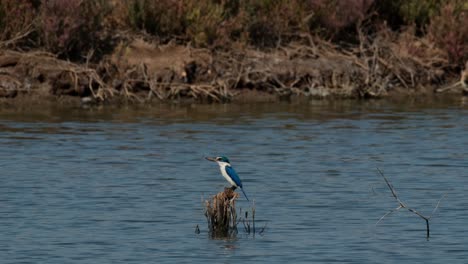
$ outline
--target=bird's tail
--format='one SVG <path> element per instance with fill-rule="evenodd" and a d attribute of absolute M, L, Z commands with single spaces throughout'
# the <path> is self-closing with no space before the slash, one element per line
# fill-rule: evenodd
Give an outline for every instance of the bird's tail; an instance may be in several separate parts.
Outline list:
<path fill-rule="evenodd" d="M 249 200 L 245 192 L 241 186 L 240 188 L 241 190 L 247 200 L 248 202 Z"/>

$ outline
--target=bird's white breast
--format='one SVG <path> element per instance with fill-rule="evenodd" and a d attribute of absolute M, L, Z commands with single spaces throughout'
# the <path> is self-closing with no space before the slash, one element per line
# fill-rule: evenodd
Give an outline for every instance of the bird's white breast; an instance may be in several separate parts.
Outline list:
<path fill-rule="evenodd" d="M 230 176 L 227 174 L 226 169 L 225 167 L 229 165 L 228 163 L 222 162 L 218 162 L 218 165 L 219 163 L 221 173 L 226 180 L 233 186 L 238 187 L 236 183 L 232 180 Z"/>

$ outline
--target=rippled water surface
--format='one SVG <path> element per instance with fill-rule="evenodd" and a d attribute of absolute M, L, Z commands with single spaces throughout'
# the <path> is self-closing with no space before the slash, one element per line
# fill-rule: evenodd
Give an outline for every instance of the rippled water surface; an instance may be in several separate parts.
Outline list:
<path fill-rule="evenodd" d="M 461 102 L 402 103 L 345 101 L 332 103 L 321 101 L 305 103 L 282 103 L 160 106 L 116 109 L 110 107 L 86 109 L 59 107 L 0 107 L 0 263 L 286 263 L 468 263 L 468 107 Z M 235 239 L 211 239 L 206 229 L 202 199 L 218 192 L 227 184 L 220 174 L 216 164 L 203 160 L 204 155 L 227 155 L 244 182 L 245 192 L 255 201 L 257 225 L 267 225 L 265 232 L 254 237 L 240 230 Z M 390 215 L 377 225 L 378 218 L 397 205 L 376 167 L 381 169 L 393 184 L 402 200 L 423 214 L 430 215 L 442 195 L 446 195 L 430 222 L 431 238 L 426 241 L 424 220 L 404 210 Z M 242 198 L 237 205 L 247 210 L 252 205 Z M 196 225 L 200 226 L 201 234 L 194 233 Z"/>

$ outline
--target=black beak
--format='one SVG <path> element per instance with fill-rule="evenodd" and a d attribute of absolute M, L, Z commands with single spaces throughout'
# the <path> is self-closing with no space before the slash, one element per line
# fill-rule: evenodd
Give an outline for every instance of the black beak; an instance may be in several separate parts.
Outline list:
<path fill-rule="evenodd" d="M 216 161 L 216 158 L 214 157 L 205 157 L 206 160 L 212 161 Z"/>

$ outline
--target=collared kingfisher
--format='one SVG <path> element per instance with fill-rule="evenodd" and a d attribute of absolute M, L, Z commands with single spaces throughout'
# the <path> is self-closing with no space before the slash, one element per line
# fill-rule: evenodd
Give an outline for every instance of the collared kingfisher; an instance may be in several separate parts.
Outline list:
<path fill-rule="evenodd" d="M 223 156 L 218 156 L 220 157 L 206 157 L 207 160 L 217 162 L 220 168 L 221 173 L 224 177 L 232 186 L 233 190 L 234 190 L 238 187 L 239 187 L 247 200 L 248 202 L 249 200 L 245 192 L 244 192 L 242 183 L 238 175 L 231 165 L 228 158 Z"/>

